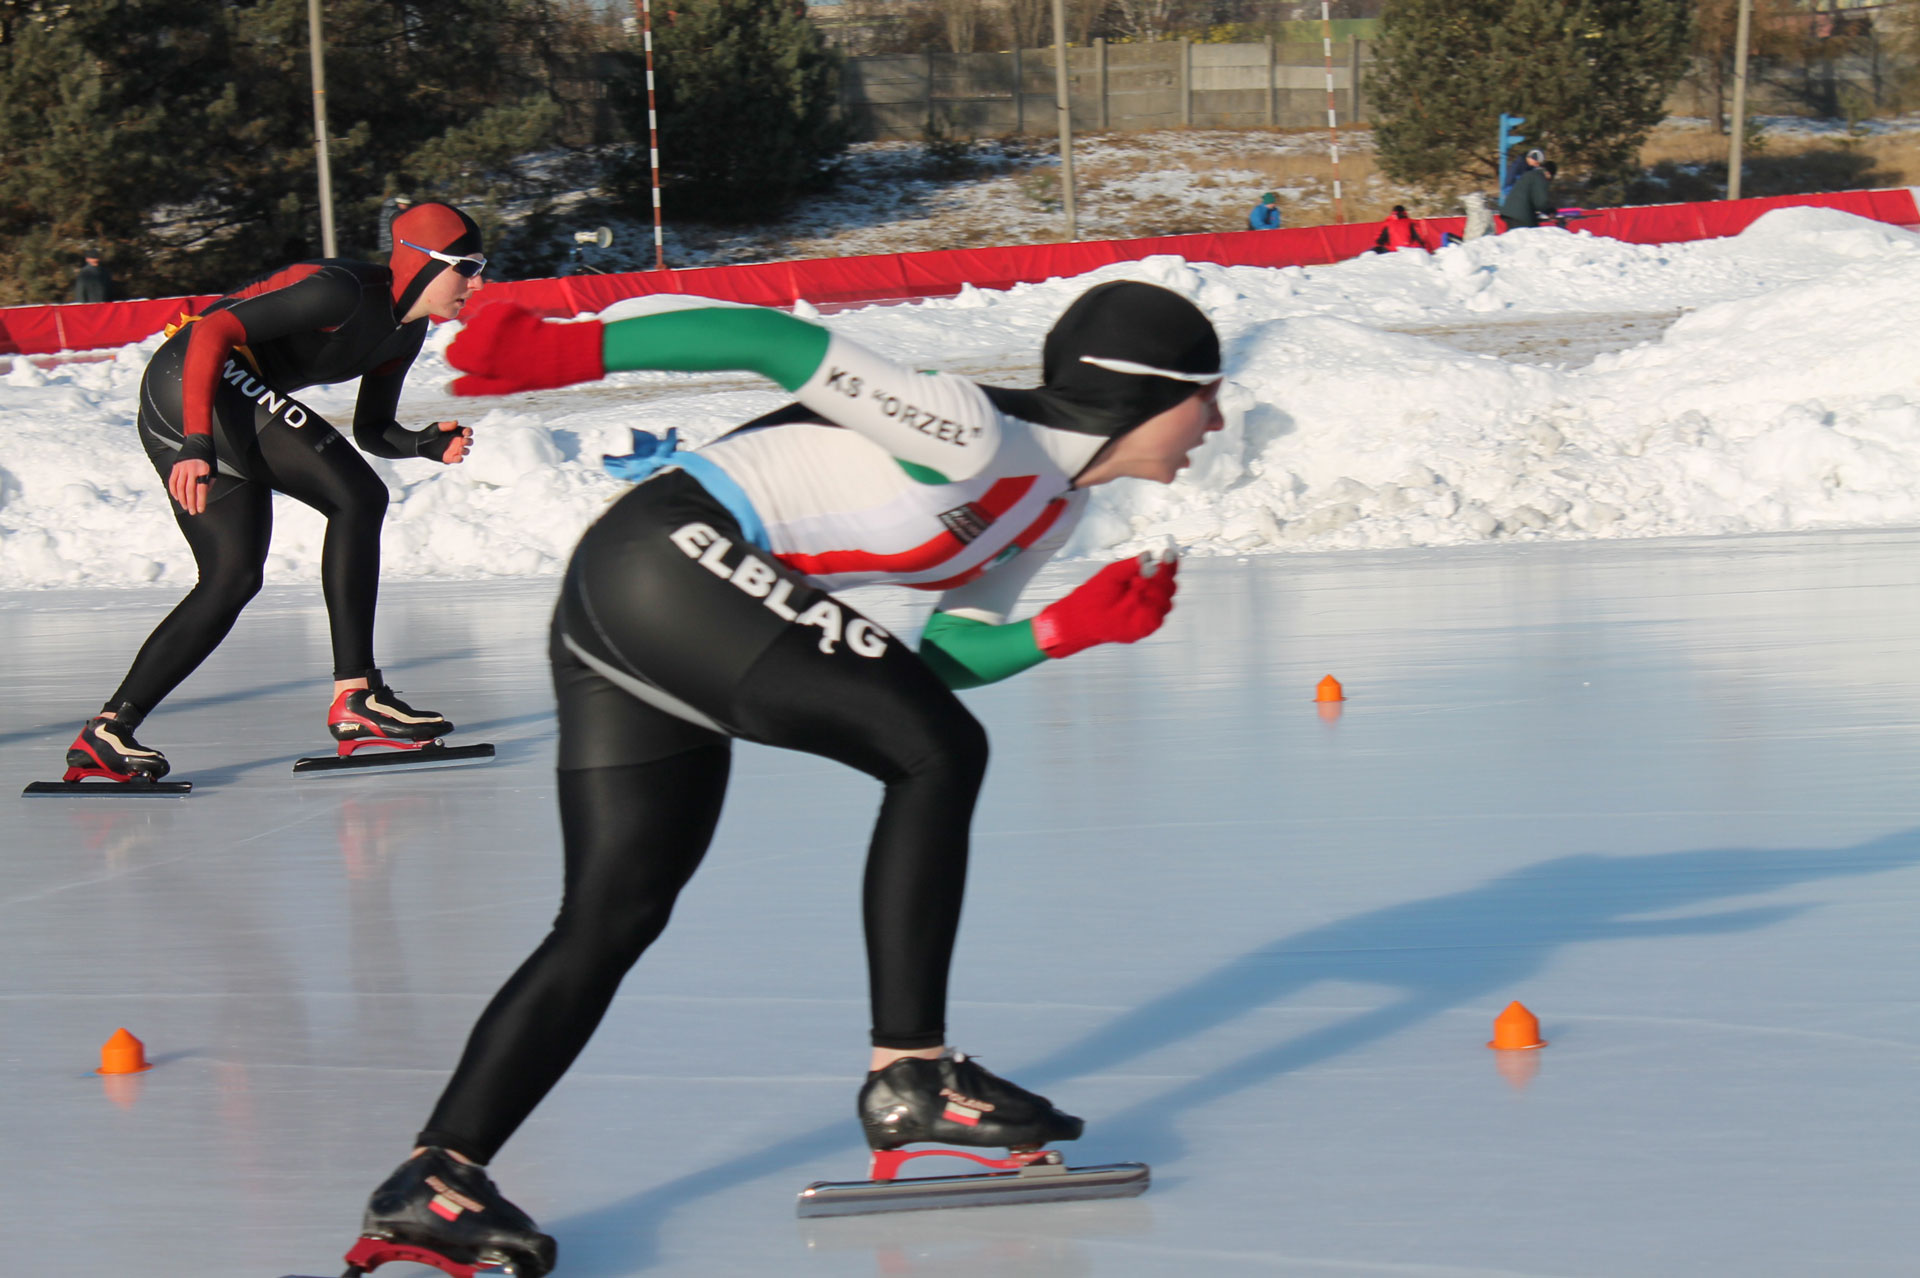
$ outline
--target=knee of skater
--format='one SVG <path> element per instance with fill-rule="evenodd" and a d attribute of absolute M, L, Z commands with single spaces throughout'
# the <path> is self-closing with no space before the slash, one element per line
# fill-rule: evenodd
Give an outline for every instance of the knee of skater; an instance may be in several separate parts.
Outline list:
<path fill-rule="evenodd" d="M 989 758 L 988 737 L 982 724 L 971 715 L 963 713 L 945 718 L 932 728 L 923 750 L 905 771 L 912 775 L 938 774 L 975 786 L 984 778 Z"/>
<path fill-rule="evenodd" d="M 261 563 L 223 567 L 210 574 L 202 573 L 197 588 L 207 591 L 229 605 L 235 613 L 258 594 L 264 585 L 264 567 Z"/>
<path fill-rule="evenodd" d="M 640 905 L 615 912 L 602 909 L 591 912 L 563 909 L 555 924 L 554 935 L 575 958 L 591 970 L 623 973 L 634 964 L 663 931 L 670 912 L 670 905 Z"/>
<path fill-rule="evenodd" d="M 342 513 L 350 517 L 379 521 L 383 519 L 390 503 L 390 493 L 384 482 L 370 476 L 372 483 L 357 485 Z"/>

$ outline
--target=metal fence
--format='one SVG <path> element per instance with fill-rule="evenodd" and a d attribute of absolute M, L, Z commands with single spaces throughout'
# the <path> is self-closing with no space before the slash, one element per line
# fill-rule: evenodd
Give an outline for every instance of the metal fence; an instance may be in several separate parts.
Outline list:
<path fill-rule="evenodd" d="M 1326 52 L 1321 43 L 1210 44 L 1181 41 L 1112 45 L 1096 39 L 1090 47 L 1068 49 L 1071 122 L 1078 132 L 1132 132 L 1185 126 L 1314 128 L 1327 125 Z M 921 139 L 932 126 L 950 136 L 983 137 L 1054 132 L 1057 125 L 1054 50 L 1043 48 L 996 53 L 947 53 L 851 58 L 844 68 L 841 106 L 854 140 Z M 1342 124 L 1365 121 L 1365 76 L 1370 57 L 1364 39 L 1333 43 L 1333 83 L 1336 109 Z"/>

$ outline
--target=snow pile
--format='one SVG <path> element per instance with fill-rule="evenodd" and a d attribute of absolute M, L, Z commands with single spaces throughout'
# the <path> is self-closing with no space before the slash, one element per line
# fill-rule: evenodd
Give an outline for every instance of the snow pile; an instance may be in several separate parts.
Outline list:
<path fill-rule="evenodd" d="M 1643 247 L 1557 231 L 1523 232 L 1428 254 L 1406 253 L 1311 269 L 1226 268 L 1162 258 L 998 293 L 836 314 L 824 322 L 908 361 L 1011 384 L 1032 378 L 1042 334 L 1073 296 L 1105 278 L 1144 278 L 1190 295 L 1216 319 L 1228 357 L 1227 427 L 1171 488 L 1126 481 L 1101 489 L 1072 549 L 1083 554 L 1124 552 L 1167 533 L 1202 554 L 1450 544 L 1480 540 L 1705 534 L 1920 522 L 1920 381 L 1909 349 L 1920 324 L 1920 236 L 1834 211 L 1792 208 L 1771 213 L 1734 240 Z M 627 429 L 677 427 L 694 444 L 782 401 L 778 391 L 744 378 L 625 373 L 596 386 L 457 406 L 479 441 L 467 465 L 372 462 L 393 488 L 385 557 L 388 576 L 478 577 L 556 572 L 581 530 L 623 486 L 599 472 L 600 454 L 626 451 Z M 194 567 L 132 428 L 139 380 L 152 340 L 103 362 L 42 369 L 16 359 L 0 388 L 0 587 L 192 581 Z M 1663 316 L 1687 310 L 1658 340 L 1571 368 L 1523 365 L 1447 345 L 1446 329 L 1568 316 Z M 279 498 L 270 579 L 317 577 L 322 525 L 315 513 Z M 443 328 L 415 368 L 403 413 L 411 423 L 447 415 Z M 355 386 L 316 388 L 301 398 L 337 422 L 349 420 Z"/>

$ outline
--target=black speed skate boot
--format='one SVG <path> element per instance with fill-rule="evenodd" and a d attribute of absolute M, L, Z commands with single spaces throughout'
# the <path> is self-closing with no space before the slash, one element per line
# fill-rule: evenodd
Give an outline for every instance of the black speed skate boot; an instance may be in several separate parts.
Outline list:
<path fill-rule="evenodd" d="M 132 735 L 143 716 L 129 704 L 106 707 L 118 717 L 110 718 L 103 714 L 87 721 L 66 753 L 67 770 L 63 778 L 67 783 L 97 777 L 124 783 L 138 780 L 157 781 L 169 772 L 171 766 L 161 753 L 140 745 Z"/>
<path fill-rule="evenodd" d="M 1084 1121 L 1060 1111 L 1046 1099 L 994 1075 L 964 1055 L 950 1049 L 940 1059 L 902 1058 L 870 1074 L 859 1095 L 858 1110 L 872 1153 L 867 1181 L 813 1182 L 800 1192 L 796 1211 L 802 1218 L 1135 1196 L 1147 1189 L 1151 1170 L 1139 1162 L 1068 1168 L 1059 1152 L 1042 1146 L 1080 1137 Z M 915 1177 L 901 1175 L 907 1161 L 925 1157 L 966 1160 L 988 1171 Z M 953 1146 L 1004 1146 L 1007 1155 L 996 1157 Z M 917 1142 L 940 1142 L 941 1148 L 903 1149 Z"/>
<path fill-rule="evenodd" d="M 454 725 L 436 712 L 417 710 L 409 706 L 380 681 L 377 671 L 368 688 L 343 691 L 336 696 L 329 711 L 329 729 L 335 739 L 344 743 L 372 743 L 411 745 L 434 740 L 454 730 Z"/>
<path fill-rule="evenodd" d="M 1047 1100 L 989 1072 L 963 1053 L 951 1051 L 937 1059 L 906 1057 L 870 1074 L 858 1097 L 858 1111 L 871 1149 L 884 1152 L 917 1142 L 1022 1150 L 1080 1137 L 1084 1120 L 1061 1112 Z"/>
<path fill-rule="evenodd" d="M 407 1160 L 371 1196 L 363 1220 L 361 1241 L 347 1254 L 348 1276 L 359 1275 L 387 1261 L 411 1261 L 430 1265 L 464 1278 L 477 1266 L 502 1266 L 518 1278 L 543 1278 L 555 1265 L 557 1249 L 554 1239 L 540 1232 L 528 1215 L 502 1197 L 482 1168 L 460 1161 L 443 1149 L 428 1147 Z"/>

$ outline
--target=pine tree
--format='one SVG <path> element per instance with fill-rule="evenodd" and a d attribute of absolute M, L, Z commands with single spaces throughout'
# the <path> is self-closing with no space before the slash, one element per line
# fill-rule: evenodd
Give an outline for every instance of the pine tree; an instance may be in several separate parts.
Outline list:
<path fill-rule="evenodd" d="M 655 35 L 660 145 L 666 195 L 675 212 L 722 220 L 759 219 L 803 190 L 821 187 L 830 177 L 829 164 L 845 147 L 845 130 L 837 115 L 839 66 L 795 0 L 687 0 Z M 618 96 L 633 137 L 647 138 L 645 85 L 637 59 Z M 642 147 L 618 181 L 631 205 L 651 207 L 648 153 Z"/>
<path fill-rule="evenodd" d="M 1440 187 L 1486 181 L 1498 173 L 1498 118 L 1502 112 L 1524 116 L 1527 141 L 1595 182 L 1618 180 L 1630 169 L 1639 145 L 1662 117 L 1663 104 L 1684 70 L 1690 16 L 1684 0 L 1397 0 L 1385 10 L 1372 86 L 1379 113 L 1375 136 L 1382 168 L 1393 179 Z"/>
<path fill-rule="evenodd" d="M 206 153 L 182 123 L 218 106 L 221 87 L 195 75 L 196 68 L 226 62 L 226 33 L 217 5 L 209 0 L 166 0 L 180 27 L 157 2 L 102 5 L 26 2 L 9 5 L 0 34 L 0 303 L 64 301 L 81 248 L 99 248 L 124 283 L 139 288 L 154 276 L 129 254 L 146 255 L 145 215 L 154 205 L 185 205 L 196 194 L 190 174 Z"/>
<path fill-rule="evenodd" d="M 306 0 L 6 0 L 0 7 L 0 303 L 65 300 L 82 247 L 101 247 L 128 296 L 220 291 L 293 259 L 320 253 Z M 504 173 L 507 160 L 546 144 L 558 118 L 542 68 L 542 50 L 556 25 L 552 0 L 329 0 L 325 9 L 330 152 L 339 253 L 349 257 L 373 252 L 376 209 L 387 192 L 483 201 L 523 182 Z"/>

